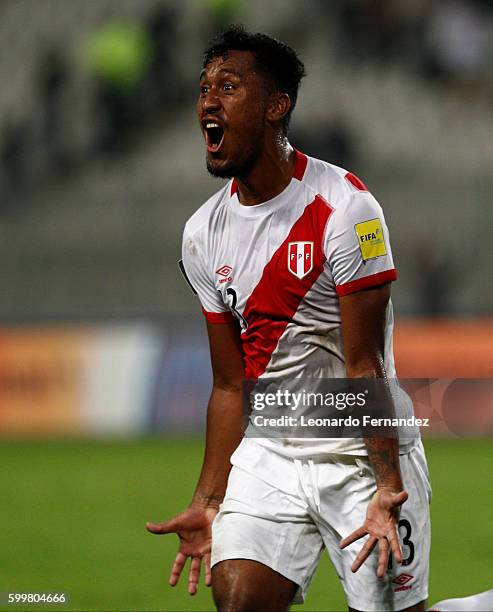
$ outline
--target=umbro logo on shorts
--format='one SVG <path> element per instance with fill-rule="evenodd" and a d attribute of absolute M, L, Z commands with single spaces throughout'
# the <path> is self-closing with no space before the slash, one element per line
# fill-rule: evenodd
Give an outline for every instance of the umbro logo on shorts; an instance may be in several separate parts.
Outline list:
<path fill-rule="evenodd" d="M 394 589 L 394 592 L 402 591 L 411 589 L 413 586 L 406 584 L 411 581 L 414 577 L 413 575 L 406 573 L 402 573 L 392 580 L 393 584 L 399 585 L 398 588 Z"/>

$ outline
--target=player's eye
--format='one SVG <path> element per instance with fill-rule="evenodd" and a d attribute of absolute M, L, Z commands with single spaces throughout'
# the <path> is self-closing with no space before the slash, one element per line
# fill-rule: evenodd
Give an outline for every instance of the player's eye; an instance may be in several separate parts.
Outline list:
<path fill-rule="evenodd" d="M 234 87 L 231 83 L 225 83 L 223 86 L 223 90 L 226 91 L 231 91 L 235 88 Z"/>
<path fill-rule="evenodd" d="M 204 95 L 208 93 L 210 87 L 203 85 L 201 86 L 200 87 L 200 91 L 201 95 Z"/>

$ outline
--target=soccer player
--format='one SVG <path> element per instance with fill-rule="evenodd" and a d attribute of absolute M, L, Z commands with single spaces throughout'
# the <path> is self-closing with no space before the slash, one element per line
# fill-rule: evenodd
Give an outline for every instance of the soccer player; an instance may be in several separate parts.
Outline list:
<path fill-rule="evenodd" d="M 327 162 L 309 157 L 290 146 L 287 133 L 304 67 L 292 48 L 266 35 L 249 33 L 237 26 L 223 33 L 205 53 L 197 111 L 205 142 L 208 171 L 214 176 L 231 179 L 187 221 L 183 239 L 183 268 L 202 305 L 208 331 L 214 382 L 208 407 L 206 448 L 202 471 L 189 508 L 167 522 L 146 525 L 153 534 L 177 533 L 181 541 L 169 582 L 176 586 L 188 557 L 191 561 L 187 590 L 196 593 L 202 561 L 205 566 L 205 580 L 220 611 L 284 610 L 304 597 L 325 546 L 342 582 L 350 610 L 424 610 L 427 589 L 430 530 L 428 507 L 430 492 L 426 464 L 419 435 L 401 439 L 364 437 L 316 439 L 243 437 L 242 388 L 243 379 L 354 378 L 381 379 L 383 383 L 395 377 L 392 347 L 393 320 L 389 284 L 396 279 L 387 230 L 381 207 L 356 176 Z M 412 411 L 404 397 L 389 393 L 396 414 Z"/>

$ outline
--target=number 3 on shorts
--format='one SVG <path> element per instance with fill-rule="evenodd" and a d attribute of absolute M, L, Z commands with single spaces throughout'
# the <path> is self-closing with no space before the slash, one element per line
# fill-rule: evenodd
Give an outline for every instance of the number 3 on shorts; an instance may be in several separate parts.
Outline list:
<path fill-rule="evenodd" d="M 402 566 L 407 566 L 411 564 L 414 559 L 415 553 L 415 549 L 414 544 L 411 539 L 412 531 L 410 522 L 406 519 L 400 519 L 398 525 L 399 535 L 401 536 L 402 540 L 403 549 L 403 557 Z M 393 559 L 391 555 L 389 555 L 388 570 L 392 570 L 392 565 Z"/>

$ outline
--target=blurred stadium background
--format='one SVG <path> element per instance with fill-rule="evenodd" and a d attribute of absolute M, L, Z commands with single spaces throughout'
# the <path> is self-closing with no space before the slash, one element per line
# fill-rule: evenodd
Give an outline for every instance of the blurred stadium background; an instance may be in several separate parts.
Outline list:
<path fill-rule="evenodd" d="M 198 306 L 177 269 L 184 220 L 220 185 L 205 172 L 204 151 L 193 111 L 202 52 L 215 30 L 234 21 L 279 37 L 297 48 L 308 70 L 293 122 L 292 142 L 303 151 L 346 167 L 361 176 L 384 206 L 400 276 L 392 291 L 397 318 L 395 345 L 400 377 L 430 378 L 493 378 L 492 206 L 493 178 L 493 8 L 487 0 L 272 0 L 268 4 L 259 0 L 4 0 L 0 2 L 0 204 L 0 592 L 68 592 L 71 610 L 212 610 L 212 601 L 205 589 L 191 600 L 182 586 L 172 591 L 166 581 L 177 544 L 173 538 L 154 538 L 144 532 L 144 521 L 164 519 L 187 505 L 200 467 L 205 410 L 210 382 L 207 345 Z M 426 442 L 434 488 L 432 507 L 434 526 L 430 601 L 477 592 L 492 587 L 493 573 L 491 421 L 472 440 L 438 430 Z M 303 610 L 343 610 L 345 601 L 333 572 L 324 560 Z"/>

